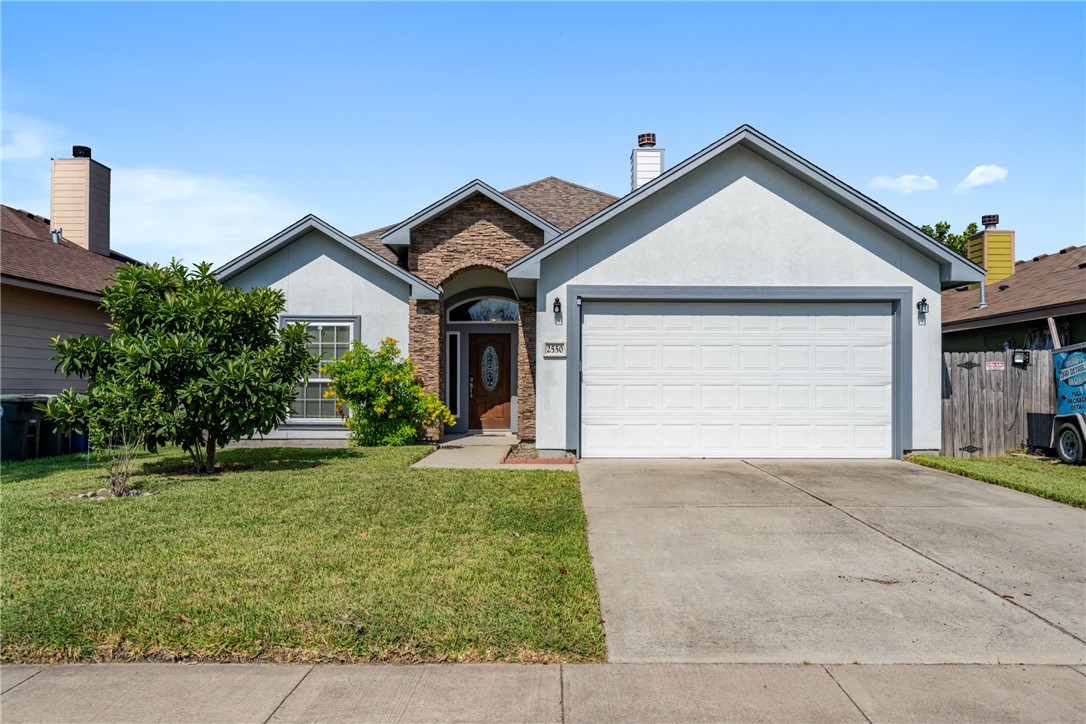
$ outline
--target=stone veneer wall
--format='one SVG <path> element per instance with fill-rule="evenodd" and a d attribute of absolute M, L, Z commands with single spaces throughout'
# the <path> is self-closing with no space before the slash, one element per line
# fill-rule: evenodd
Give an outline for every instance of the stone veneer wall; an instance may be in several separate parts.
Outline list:
<path fill-rule="evenodd" d="M 452 209 L 413 230 L 408 256 L 408 269 L 424 280 L 436 286 L 468 268 L 487 267 L 504 271 L 506 266 L 543 244 L 543 231 L 484 196 L 477 194 L 467 199 Z M 420 367 L 419 374 L 427 389 L 437 393 L 444 401 L 444 306 L 441 302 L 412 300 L 410 322 L 410 349 L 412 358 Z M 535 440 L 535 303 L 521 303 L 518 330 L 518 436 L 523 440 Z M 435 440 L 440 437 L 440 430 L 427 430 L 427 439 Z"/>
<path fill-rule="evenodd" d="M 518 437 L 521 441 L 535 441 L 536 405 L 535 386 L 536 317 L 535 302 L 521 302 L 519 306 L 518 341 Z"/>
<path fill-rule="evenodd" d="M 443 305 L 441 301 L 411 299 L 409 330 L 410 337 L 409 350 L 411 359 L 419 367 L 418 374 L 427 390 L 436 393 L 440 399 L 444 400 L 443 378 L 444 360 L 444 346 L 442 342 L 444 336 Z M 423 439 L 430 441 L 440 440 L 441 428 L 428 428 L 424 430 Z"/>
<path fill-rule="evenodd" d="M 541 230 L 488 198 L 477 194 L 413 231 L 408 258 L 408 269 L 432 285 L 440 285 L 456 272 L 470 266 L 489 266 L 502 269 L 543 244 L 543 234 Z"/>

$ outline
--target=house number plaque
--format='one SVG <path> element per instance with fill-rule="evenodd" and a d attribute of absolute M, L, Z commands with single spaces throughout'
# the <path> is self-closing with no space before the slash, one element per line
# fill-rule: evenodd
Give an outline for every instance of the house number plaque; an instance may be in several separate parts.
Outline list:
<path fill-rule="evenodd" d="M 566 341 L 561 341 L 559 342 L 544 342 L 544 358 L 566 358 Z"/>

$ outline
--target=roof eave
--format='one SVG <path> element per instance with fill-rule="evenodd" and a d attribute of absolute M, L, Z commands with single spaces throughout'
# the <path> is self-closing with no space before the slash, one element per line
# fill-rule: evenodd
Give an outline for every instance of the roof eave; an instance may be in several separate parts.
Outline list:
<path fill-rule="evenodd" d="M 748 125 L 744 125 L 619 200 L 511 265 L 508 270 L 511 277 L 538 278 L 539 262 L 632 206 L 643 201 L 736 145 L 740 145 L 802 179 L 859 215 L 939 263 L 941 283 L 947 285 L 982 282 L 985 274 L 983 269 L 932 239 L 917 228 L 867 197 Z"/>
<path fill-rule="evenodd" d="M 387 246 L 409 246 L 411 230 L 423 224 L 454 207 L 476 193 L 481 194 L 542 230 L 545 244 L 561 235 L 560 229 L 533 212 L 503 194 L 479 179 L 475 179 L 425 208 L 380 235 L 379 239 Z"/>
<path fill-rule="evenodd" d="M 312 214 L 308 214 L 290 226 L 227 263 L 214 273 L 221 282 L 225 282 L 303 236 L 311 231 L 319 231 L 355 253 L 372 262 L 385 271 L 410 285 L 410 295 L 417 299 L 434 300 L 441 298 L 439 290 L 390 262 L 352 238 Z"/>

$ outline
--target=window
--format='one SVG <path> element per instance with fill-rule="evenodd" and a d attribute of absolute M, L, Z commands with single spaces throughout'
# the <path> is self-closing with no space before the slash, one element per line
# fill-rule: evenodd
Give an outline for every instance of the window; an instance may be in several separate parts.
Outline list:
<path fill-rule="evenodd" d="M 459 417 L 458 399 L 459 393 L 459 346 L 460 332 L 449 332 L 446 348 L 447 358 L 446 397 L 446 405 L 455 417 Z"/>
<path fill-rule="evenodd" d="M 498 298 L 485 298 L 464 303 L 452 308 L 449 312 L 448 321 L 453 322 L 514 322 L 518 320 L 519 314 L 519 307 L 517 303 L 510 300 Z"/>
<path fill-rule="evenodd" d="M 323 397 L 328 388 L 329 379 L 317 371 L 309 379 L 308 384 L 299 384 L 297 396 L 292 406 L 291 415 L 292 420 L 339 420 L 339 416 L 336 412 L 334 399 Z M 318 356 L 321 362 L 340 358 L 350 347 L 354 322 L 325 322 L 323 323 L 311 323 L 306 326 L 310 336 L 308 348 L 311 354 Z"/>

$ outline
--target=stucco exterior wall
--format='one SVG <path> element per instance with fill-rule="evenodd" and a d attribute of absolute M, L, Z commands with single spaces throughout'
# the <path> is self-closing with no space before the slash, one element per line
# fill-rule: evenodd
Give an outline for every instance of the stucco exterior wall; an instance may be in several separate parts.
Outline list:
<path fill-rule="evenodd" d="M 230 279 L 228 286 L 246 288 L 265 286 L 281 290 L 286 294 L 286 315 L 294 317 L 351 316 L 360 318 L 360 340 L 368 345 L 374 346 L 387 336 L 397 339 L 404 354 L 409 354 L 408 339 L 410 285 L 318 231 L 313 231 Z"/>
<path fill-rule="evenodd" d="M 764 286 L 769 287 L 822 286 L 911 286 L 914 300 L 927 299 L 930 309 L 925 326 L 918 326 L 915 308 L 902 310 L 912 334 L 912 356 L 903 366 L 911 392 L 911 429 L 901 431 L 904 449 L 936 449 L 940 442 L 940 286 L 938 265 L 786 172 L 745 149 L 735 148 L 542 261 L 537 294 L 537 393 L 536 440 L 538 448 L 570 448 L 575 441 L 567 439 L 567 360 L 542 358 L 543 342 L 570 340 L 569 329 L 579 323 L 578 309 L 563 309 L 565 319 L 559 325 L 550 310 L 556 295 L 567 305 L 566 285 Z"/>

